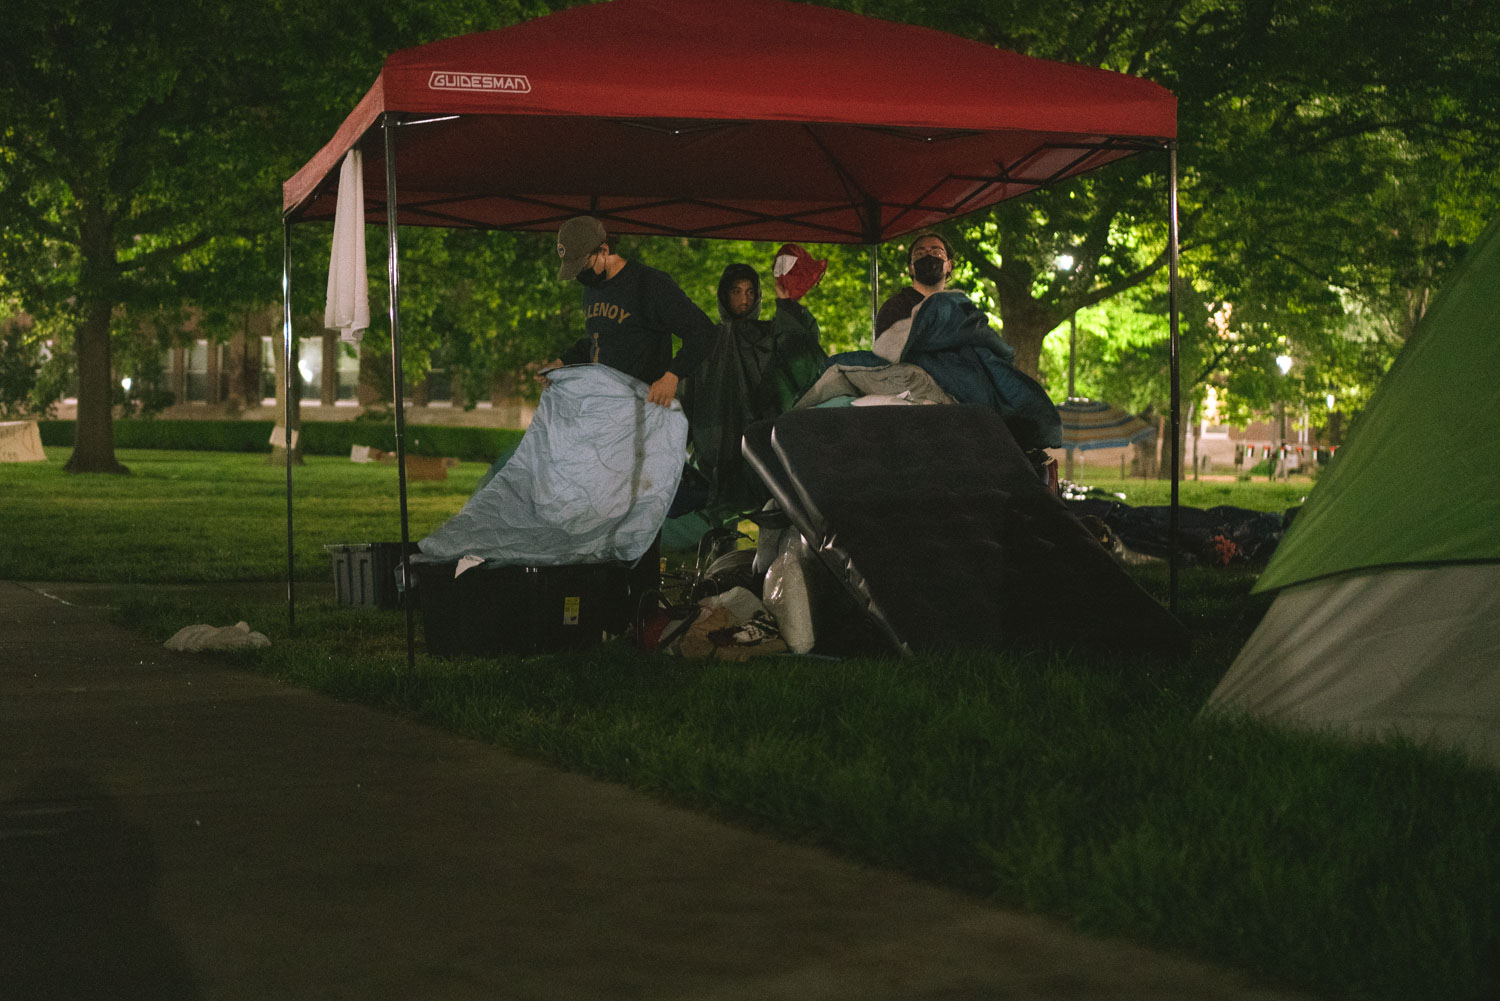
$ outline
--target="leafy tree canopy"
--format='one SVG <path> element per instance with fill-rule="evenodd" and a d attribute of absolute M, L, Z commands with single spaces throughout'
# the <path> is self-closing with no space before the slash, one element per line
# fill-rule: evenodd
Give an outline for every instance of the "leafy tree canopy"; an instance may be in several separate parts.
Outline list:
<path fill-rule="evenodd" d="M 940 7 L 903 0 L 836 0 L 863 13 L 933 27 L 1017 51 L 1143 75 L 1169 87 L 1179 98 L 1185 376 L 1193 393 L 1213 385 L 1251 408 L 1285 387 L 1267 380 L 1266 359 L 1290 352 L 1307 395 L 1337 391 L 1353 401 L 1387 361 L 1498 200 L 1500 8 L 1487 0 L 1445 0 L 1420 6 L 1400 0 L 1109 0 L 1087 5 L 1038 4 L 1029 0 L 955 0 Z M 553 4 L 462 0 L 346 7 L 299 0 L 192 0 L 158 6 L 118 0 L 34 0 L 11 13 L 0 76 L 0 292 L 34 317 L 71 326 L 80 383 L 80 433 L 74 468 L 109 468 L 110 334 L 138 331 L 141 316 L 193 303 L 203 332 L 228 329 L 239 311 L 274 304 L 280 295 L 279 185 L 337 128 L 392 50 L 545 13 Z M 1088 331 L 1084 381 L 1120 401 L 1164 402 L 1166 157 L 1149 154 L 946 226 L 961 255 L 959 278 L 996 315 L 1024 366 L 1038 370 L 1060 398 L 1065 379 L 1055 346 L 1071 315 Z M 548 235 L 403 231 L 405 366 L 416 374 L 438 350 L 475 396 L 490 377 L 549 356 L 579 330 L 576 291 L 553 282 Z M 808 247 L 832 263 L 809 302 L 834 349 L 869 343 L 868 259 L 862 247 Z M 712 316 L 718 273 L 732 259 L 767 267 L 775 245 L 641 239 L 621 249 L 671 273 Z M 294 314 L 320 315 L 327 256 L 302 251 L 329 239 L 324 228 L 294 229 Z M 880 250 L 885 289 L 905 283 L 901 244 Z M 912 80 L 913 101 L 942 101 L 942 67 Z M 1228 326 L 1208 322 L 1229 303 Z"/>

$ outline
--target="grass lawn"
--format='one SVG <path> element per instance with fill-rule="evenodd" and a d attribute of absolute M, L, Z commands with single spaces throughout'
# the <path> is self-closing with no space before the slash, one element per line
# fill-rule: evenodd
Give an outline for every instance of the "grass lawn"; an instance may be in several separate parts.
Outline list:
<path fill-rule="evenodd" d="M 243 666 L 344 698 L 372 704 L 567 767 L 612 779 L 785 838 L 816 843 L 874 864 L 897 868 L 1001 904 L 1057 915 L 1082 928 L 1189 952 L 1335 997 L 1491 999 L 1500 991 L 1500 775 L 1449 756 L 1399 744 L 1351 746 L 1319 735 L 1282 733 L 1251 722 L 1196 720 L 1204 699 L 1266 607 L 1248 573 L 1184 570 L 1179 613 L 1195 637 L 1194 654 L 1179 663 L 1042 650 L 836 661 L 785 656 L 736 665 L 647 657 L 621 645 L 569 656 L 443 662 L 420 655 L 415 672 L 406 671 L 403 615 L 317 604 L 299 610 L 297 636 L 287 636 L 283 606 L 200 594 L 132 600 L 121 620 L 161 640 L 186 623 L 247 620 L 273 637 L 272 647 L 241 656 Z M 0 551 L 0 576 L 111 580 L 124 572 L 111 540 L 155 536 L 132 554 L 133 580 L 234 579 L 199 549 L 242 550 L 240 579 L 274 579 L 285 570 L 283 472 L 255 456 L 124 453 L 134 478 L 71 478 L 59 465 L 0 468 L 0 501 L 12 528 Z M 322 542 L 394 538 L 395 472 L 331 459 L 299 469 L 299 574 L 328 576 Z M 1183 483 L 1183 504 L 1282 508 L 1298 502 L 1307 485 Z M 444 483 L 413 483 L 414 539 L 459 507 L 483 469 L 475 464 Z M 1160 594 L 1166 574 L 1150 566 L 1142 583 Z M 208 543 L 195 539 L 194 517 L 209 521 Z"/>
<path fill-rule="evenodd" d="M 1314 482 L 1304 477 L 1278 483 L 1237 481 L 1225 477 L 1213 480 L 1186 481 L 1179 484 L 1179 503 L 1184 506 L 1207 509 L 1223 505 L 1265 511 L 1281 511 L 1301 505 L 1311 490 Z M 1090 478 L 1080 483 L 1113 494 L 1125 494 L 1124 503 L 1134 506 L 1166 505 L 1170 503 L 1170 481 Z"/>
<path fill-rule="evenodd" d="M 74 476 L 61 472 L 70 448 L 48 448 L 49 462 L 0 465 L 0 505 L 10 525 L 0 538 L 0 577 L 11 579 L 157 583 L 284 580 L 287 572 L 286 474 L 284 465 L 271 465 L 262 454 L 119 450 L 117 456 L 132 471 L 130 476 Z M 325 544 L 400 540 L 398 481 L 396 467 L 380 463 L 358 464 L 339 457 L 310 456 L 293 473 L 293 538 L 297 579 L 331 580 L 331 557 L 322 549 Z M 409 534 L 414 541 L 429 533 L 461 507 L 487 468 L 483 463 L 461 463 L 442 481 L 408 481 Z"/>

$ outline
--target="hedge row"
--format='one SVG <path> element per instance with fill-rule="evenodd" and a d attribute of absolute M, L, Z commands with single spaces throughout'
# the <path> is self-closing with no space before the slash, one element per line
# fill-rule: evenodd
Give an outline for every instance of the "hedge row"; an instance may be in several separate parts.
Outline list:
<path fill-rule="evenodd" d="M 272 421 L 116 419 L 113 423 L 115 443 L 117 448 L 238 452 L 271 452 Z M 457 427 L 408 424 L 405 429 L 407 454 L 442 457 L 489 463 L 518 444 L 522 430 L 475 427 Z M 387 451 L 395 451 L 395 431 L 391 424 L 361 421 L 353 422 L 304 422 L 299 440 L 305 454 L 348 456 L 353 445 L 363 445 Z M 76 422 L 54 420 L 38 422 L 43 445 L 69 447 L 75 443 Z"/>

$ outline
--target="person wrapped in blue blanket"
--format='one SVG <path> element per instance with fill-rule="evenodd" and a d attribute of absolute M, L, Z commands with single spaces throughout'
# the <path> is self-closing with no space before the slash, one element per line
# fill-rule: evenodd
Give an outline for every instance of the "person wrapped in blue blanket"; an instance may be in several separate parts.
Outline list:
<path fill-rule="evenodd" d="M 1042 471 L 1047 461 L 1044 449 L 1062 447 L 1060 414 L 1040 384 L 1014 366 L 1014 351 L 991 327 L 985 313 L 962 292 L 946 288 L 952 269 L 952 252 L 946 240 L 936 233 L 924 233 L 912 240 L 909 272 L 913 283 L 886 301 L 877 314 L 874 351 L 845 352 L 829 357 L 829 370 L 797 406 L 830 404 L 840 393 L 900 394 L 900 402 L 961 402 L 991 407 L 1001 415 L 1019 445 Z"/>
<path fill-rule="evenodd" d="M 908 319 L 891 324 L 876 340 L 874 352 L 853 352 L 871 365 L 901 363 L 919 366 L 956 402 L 990 406 L 1003 417 L 1020 447 L 1029 452 L 1062 446 L 1060 415 L 1044 389 L 1033 379 L 1014 366 L 1014 351 L 992 328 L 985 313 L 961 291 L 945 290 L 926 296 Z M 850 363 L 848 353 L 833 357 L 835 363 Z"/>

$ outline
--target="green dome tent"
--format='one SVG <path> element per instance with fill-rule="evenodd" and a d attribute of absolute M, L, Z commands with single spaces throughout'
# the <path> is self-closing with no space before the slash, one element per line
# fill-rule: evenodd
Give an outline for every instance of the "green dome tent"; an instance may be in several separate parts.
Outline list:
<path fill-rule="evenodd" d="M 1356 736 L 1380 737 L 1390 734 L 1457 747 L 1500 767 L 1500 408 L 1494 403 L 1500 382 L 1500 219 L 1489 226 L 1418 326 L 1283 540 L 1255 589 L 1280 593 L 1208 702 L 1205 712 L 1243 712 L 1296 725 L 1323 727 Z"/>

